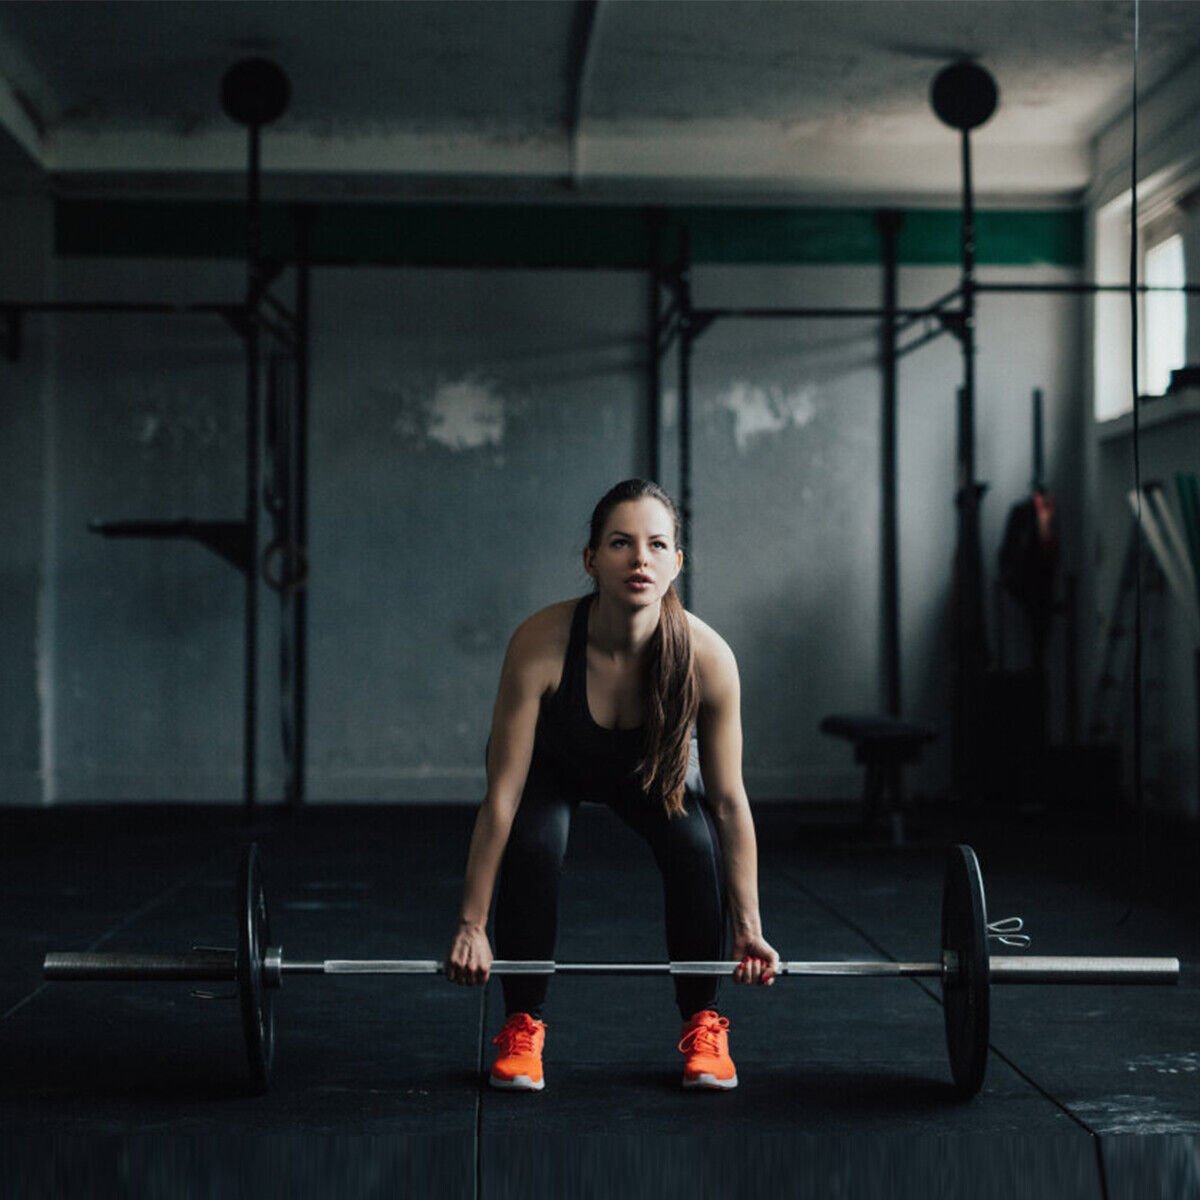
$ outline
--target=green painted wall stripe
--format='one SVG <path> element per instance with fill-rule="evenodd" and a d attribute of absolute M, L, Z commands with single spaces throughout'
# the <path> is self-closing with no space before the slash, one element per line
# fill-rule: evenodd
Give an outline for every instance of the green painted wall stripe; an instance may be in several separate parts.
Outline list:
<path fill-rule="evenodd" d="M 650 257 L 650 210 L 642 208 L 559 205 L 326 205 L 312 206 L 312 254 L 316 263 L 436 266 L 645 268 Z M 799 264 L 863 264 L 879 262 L 880 242 L 873 209 L 683 207 L 662 211 L 662 246 L 667 259 L 677 254 L 684 228 L 688 229 L 695 263 Z M 232 202 L 160 202 L 59 200 L 55 209 L 56 249 L 61 255 L 121 257 L 240 257 L 245 247 L 244 205 Z M 1081 210 L 987 210 L 977 213 L 977 255 L 979 264 L 1081 266 L 1083 261 L 1083 215 Z M 899 245 L 900 263 L 933 265 L 959 262 L 960 216 L 956 210 L 906 209 Z M 288 260 L 295 249 L 296 209 L 269 203 L 263 210 L 264 249 L 268 255 Z"/>

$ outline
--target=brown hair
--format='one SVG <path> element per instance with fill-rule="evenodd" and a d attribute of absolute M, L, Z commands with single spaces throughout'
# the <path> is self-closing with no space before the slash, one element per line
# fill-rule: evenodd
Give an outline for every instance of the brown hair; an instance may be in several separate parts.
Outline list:
<path fill-rule="evenodd" d="M 644 794 L 658 794 L 668 817 L 684 815 L 684 794 L 689 758 L 691 733 L 698 715 L 700 694 L 689 625 L 684 608 L 672 582 L 662 600 L 658 628 L 648 644 L 643 667 L 643 690 L 646 712 L 643 756 L 636 770 Z M 673 522 L 673 538 L 677 549 L 681 549 L 681 519 L 674 501 L 659 484 L 641 479 L 629 479 L 616 484 L 598 502 L 592 514 L 588 546 L 594 552 L 598 550 L 608 520 L 614 508 L 624 502 L 646 498 L 656 499 L 666 508 Z"/>

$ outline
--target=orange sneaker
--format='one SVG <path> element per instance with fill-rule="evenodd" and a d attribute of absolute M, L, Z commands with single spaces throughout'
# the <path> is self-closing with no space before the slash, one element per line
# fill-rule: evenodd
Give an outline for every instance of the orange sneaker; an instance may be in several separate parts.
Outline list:
<path fill-rule="evenodd" d="M 677 1048 L 686 1055 L 682 1087 L 689 1088 L 733 1089 L 738 1085 L 736 1069 L 728 1050 L 728 1035 L 729 1021 L 713 1010 L 703 1010 L 696 1013 L 683 1027 L 683 1035 Z"/>
<path fill-rule="evenodd" d="M 542 1057 L 546 1025 L 543 1021 L 533 1019 L 528 1013 L 520 1012 L 510 1016 L 492 1043 L 500 1046 L 500 1051 L 492 1066 L 489 1078 L 491 1085 L 498 1088 L 517 1090 L 540 1090 L 544 1088 Z"/>

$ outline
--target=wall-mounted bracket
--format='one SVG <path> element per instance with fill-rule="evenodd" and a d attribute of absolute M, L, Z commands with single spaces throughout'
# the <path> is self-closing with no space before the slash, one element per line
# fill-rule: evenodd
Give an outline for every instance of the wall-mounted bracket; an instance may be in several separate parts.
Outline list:
<path fill-rule="evenodd" d="M 200 542 L 246 575 L 251 569 L 248 531 L 245 521 L 200 521 L 189 519 L 172 520 L 138 520 L 108 521 L 94 520 L 89 523 L 89 530 L 109 538 L 131 538 L 184 539 Z"/>

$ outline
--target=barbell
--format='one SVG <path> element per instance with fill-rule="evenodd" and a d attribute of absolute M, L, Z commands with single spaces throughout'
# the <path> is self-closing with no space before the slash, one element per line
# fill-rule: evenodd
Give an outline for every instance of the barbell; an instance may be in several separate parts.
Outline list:
<path fill-rule="evenodd" d="M 972 848 L 958 844 L 948 852 L 943 885 L 940 958 L 928 962 L 868 961 L 780 962 L 777 974 L 800 976 L 927 978 L 940 981 L 947 1049 L 955 1088 L 963 1099 L 978 1093 L 985 1075 L 990 1024 L 990 984 L 1030 983 L 1117 984 L 1174 984 L 1180 979 L 1178 958 L 989 955 L 989 938 L 1010 946 L 1028 946 L 1019 917 L 988 923 L 981 871 Z M 434 960 L 344 959 L 305 961 L 284 959 L 281 947 L 272 942 L 261 855 L 253 842 L 246 848 L 239 865 L 235 897 L 237 948 L 197 946 L 182 954 L 51 952 L 44 957 L 44 979 L 63 981 L 182 981 L 237 984 L 251 1085 L 260 1095 L 268 1090 L 275 1053 L 274 993 L 287 975 L 443 975 L 446 964 Z M 730 975 L 740 964 L 720 961 L 680 961 L 664 963 L 620 963 L 495 960 L 490 969 L 494 975 Z"/>

